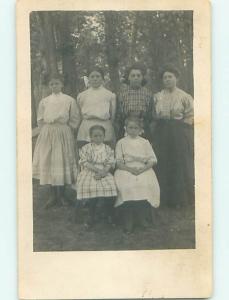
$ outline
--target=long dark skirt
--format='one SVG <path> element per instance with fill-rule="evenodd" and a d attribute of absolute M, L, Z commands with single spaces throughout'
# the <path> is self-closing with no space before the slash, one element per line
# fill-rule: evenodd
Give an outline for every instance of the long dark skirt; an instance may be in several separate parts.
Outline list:
<path fill-rule="evenodd" d="M 159 120 L 156 126 L 152 142 L 158 161 L 158 163 L 155 169 L 159 181 L 161 192 L 161 205 L 166 204 L 169 206 L 180 206 L 194 203 L 194 131 L 192 126 L 177 120 Z"/>

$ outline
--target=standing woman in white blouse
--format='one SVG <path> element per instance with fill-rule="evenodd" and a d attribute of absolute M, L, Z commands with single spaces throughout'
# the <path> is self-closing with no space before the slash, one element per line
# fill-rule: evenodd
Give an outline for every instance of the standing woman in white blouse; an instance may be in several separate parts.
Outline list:
<path fill-rule="evenodd" d="M 49 86 L 52 92 L 49 96 L 41 100 L 39 104 L 37 120 L 38 126 L 40 129 L 40 133 L 37 140 L 34 152 L 33 161 L 33 178 L 39 179 L 40 185 L 48 185 L 51 189 L 50 198 L 46 207 L 50 207 L 56 204 L 64 202 L 64 191 L 66 186 L 69 186 L 76 182 L 77 170 L 74 145 L 74 133 L 78 127 L 80 120 L 79 112 L 77 108 L 75 99 L 61 92 L 63 85 L 61 77 L 55 76 L 50 79 Z"/>
<path fill-rule="evenodd" d="M 95 125 L 99 125 L 104 127 L 106 133 L 104 142 L 114 148 L 115 142 L 115 134 L 114 130 L 113 123 L 115 117 L 116 109 L 116 96 L 110 91 L 106 89 L 103 85 L 104 77 L 104 73 L 102 69 L 98 67 L 94 67 L 94 68 L 90 70 L 88 75 L 89 83 L 89 88 L 78 95 L 77 100 L 78 105 L 80 110 L 81 118 L 81 123 L 78 131 L 77 142 L 79 148 L 86 144 L 90 142 L 90 136 L 89 131 L 91 127 Z"/>
<path fill-rule="evenodd" d="M 194 119 L 193 102 L 193 98 L 188 94 L 177 87 L 177 82 L 179 78 L 179 71 L 172 65 L 166 65 L 161 74 L 162 81 L 164 88 L 154 96 L 154 117 L 157 121 L 153 141 L 154 148 L 158 159 L 158 164 L 156 169 L 161 191 L 161 203 L 167 203 L 168 206 L 179 207 L 185 204 L 193 204 L 194 198 L 194 138 L 193 123 Z"/>

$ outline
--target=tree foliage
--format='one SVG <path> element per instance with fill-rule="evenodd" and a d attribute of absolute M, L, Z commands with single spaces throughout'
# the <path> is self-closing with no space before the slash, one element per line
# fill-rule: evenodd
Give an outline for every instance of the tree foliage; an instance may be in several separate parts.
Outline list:
<path fill-rule="evenodd" d="M 51 73 L 63 73 L 65 84 L 65 92 L 74 97 L 85 88 L 83 78 L 92 66 L 99 65 L 106 71 L 106 86 L 116 93 L 120 89 L 122 77 L 126 67 L 135 62 L 140 62 L 144 64 L 147 70 L 148 88 L 156 91 L 161 88 L 158 76 L 161 67 L 167 63 L 172 63 L 180 69 L 181 75 L 179 86 L 193 95 L 193 23 L 191 11 L 79 11 L 54 11 L 44 12 L 40 11 L 30 13 L 31 60 L 31 75 L 32 115 L 32 125 L 36 125 L 36 109 L 41 98 L 46 96 L 49 92 L 47 82 Z"/>

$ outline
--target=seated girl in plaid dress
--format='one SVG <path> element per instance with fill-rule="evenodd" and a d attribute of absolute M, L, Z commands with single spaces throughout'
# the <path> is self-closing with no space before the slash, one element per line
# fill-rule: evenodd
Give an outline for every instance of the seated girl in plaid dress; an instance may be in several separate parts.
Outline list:
<path fill-rule="evenodd" d="M 84 224 L 88 227 L 94 224 L 95 216 L 95 212 L 97 203 L 99 199 L 103 199 L 105 204 L 108 219 L 110 217 L 111 217 L 115 196 L 117 196 L 116 186 L 114 180 L 113 175 L 109 172 L 111 168 L 113 168 L 115 163 L 114 156 L 114 152 L 108 145 L 104 144 L 105 133 L 105 129 L 100 125 L 93 125 L 89 131 L 91 142 L 87 144 L 80 149 L 80 153 L 79 166 L 81 167 L 81 171 L 77 179 L 77 200 L 80 201 L 85 200 L 87 206 L 89 211 L 89 220 Z"/>

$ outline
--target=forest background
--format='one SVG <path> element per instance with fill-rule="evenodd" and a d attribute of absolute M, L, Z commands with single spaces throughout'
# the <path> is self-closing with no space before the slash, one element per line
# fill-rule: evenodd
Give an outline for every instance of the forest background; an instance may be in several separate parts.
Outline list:
<path fill-rule="evenodd" d="M 192 95 L 194 94 L 193 79 L 193 11 L 39 11 L 30 13 L 31 69 L 31 89 L 32 123 L 34 129 L 37 125 L 36 120 L 39 101 L 50 93 L 47 81 L 51 74 L 62 74 L 64 81 L 64 92 L 76 98 L 78 93 L 85 89 L 85 77 L 92 66 L 98 65 L 105 70 L 105 86 L 117 94 L 124 85 L 123 78 L 126 68 L 137 61 L 145 66 L 147 83 L 146 87 L 155 92 L 161 89 L 161 83 L 158 75 L 162 66 L 168 63 L 174 64 L 180 71 L 179 87 Z"/>

